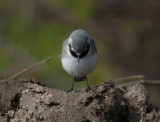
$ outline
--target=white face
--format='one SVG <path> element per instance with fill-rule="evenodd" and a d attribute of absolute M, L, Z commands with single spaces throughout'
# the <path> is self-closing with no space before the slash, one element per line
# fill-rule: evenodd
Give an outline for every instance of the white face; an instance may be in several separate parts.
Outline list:
<path fill-rule="evenodd" d="M 70 38 L 69 36 L 69 44 L 71 44 L 72 40 L 71 36 Z"/>
<path fill-rule="evenodd" d="M 69 43 L 71 46 L 71 50 L 75 52 L 76 52 L 74 48 L 72 46 L 72 39 L 73 38 L 69 37 Z"/>

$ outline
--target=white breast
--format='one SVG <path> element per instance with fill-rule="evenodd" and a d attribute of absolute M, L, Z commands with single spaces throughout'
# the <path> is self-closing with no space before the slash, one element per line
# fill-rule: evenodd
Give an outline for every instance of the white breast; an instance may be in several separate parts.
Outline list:
<path fill-rule="evenodd" d="M 66 55 L 65 57 L 61 59 L 63 68 L 64 68 L 66 72 L 75 77 L 83 77 L 90 73 L 94 70 L 96 66 L 98 61 L 98 57 L 96 53 L 91 55 L 90 50 L 89 53 L 84 57 L 79 60 L 79 64 L 78 61 L 78 59 L 74 57 L 69 53 L 67 57 Z"/>

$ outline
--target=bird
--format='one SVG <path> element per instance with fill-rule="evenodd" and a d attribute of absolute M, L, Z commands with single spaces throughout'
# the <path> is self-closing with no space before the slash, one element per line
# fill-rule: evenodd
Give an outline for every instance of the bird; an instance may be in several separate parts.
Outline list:
<path fill-rule="evenodd" d="M 81 29 L 76 29 L 78 30 L 74 30 L 70 35 L 63 43 L 61 58 L 62 65 L 65 71 L 70 75 L 74 77 L 71 89 L 67 90 L 69 92 L 73 91 L 73 87 L 75 82 L 86 81 L 87 87 L 86 86 L 86 91 L 90 91 L 91 89 L 88 83 L 86 75 L 90 73 L 96 68 L 98 61 L 98 57 L 96 45 L 94 41 L 88 34 L 85 30 Z"/>

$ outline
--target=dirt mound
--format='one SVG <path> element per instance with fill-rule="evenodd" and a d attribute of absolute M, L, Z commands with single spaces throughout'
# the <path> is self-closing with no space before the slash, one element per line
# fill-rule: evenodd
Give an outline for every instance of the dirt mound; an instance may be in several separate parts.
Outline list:
<path fill-rule="evenodd" d="M 128 86 L 126 91 L 121 97 L 117 92 L 114 87 L 114 81 L 109 81 L 94 87 L 93 86 L 91 91 L 86 93 L 84 88 L 77 90 L 74 92 L 68 92 L 61 90 L 48 88 L 35 79 L 10 79 L 6 80 L 0 81 L 0 122 L 13 121 L 48 121 L 46 122 L 53 121 L 73 121 L 82 122 L 80 121 L 87 122 L 93 121 L 122 122 L 126 122 L 133 121 L 131 122 L 144 121 L 160 121 L 160 113 L 157 108 L 149 103 L 149 99 L 147 91 L 144 85 L 136 84 Z"/>

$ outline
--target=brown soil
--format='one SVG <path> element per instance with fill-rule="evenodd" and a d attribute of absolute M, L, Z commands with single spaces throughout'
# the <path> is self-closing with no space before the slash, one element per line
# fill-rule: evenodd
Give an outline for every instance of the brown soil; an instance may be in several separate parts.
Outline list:
<path fill-rule="evenodd" d="M 149 103 L 149 99 L 147 91 L 144 85 L 138 84 L 131 85 L 127 87 L 127 91 L 123 95 L 119 95 L 115 89 L 113 81 L 106 82 L 102 84 L 92 87 L 91 91 L 86 93 L 84 88 L 77 90 L 74 92 L 68 92 L 61 90 L 48 88 L 35 79 L 7 79 L 0 82 L 0 122 L 29 121 L 45 121 L 50 122 L 56 121 L 58 122 L 65 121 L 86 122 L 93 122 L 91 121 L 100 122 L 104 121 L 109 122 L 127 122 L 148 121 L 148 122 L 152 121 L 158 122 L 160 119 L 160 113 L 157 108 Z"/>

